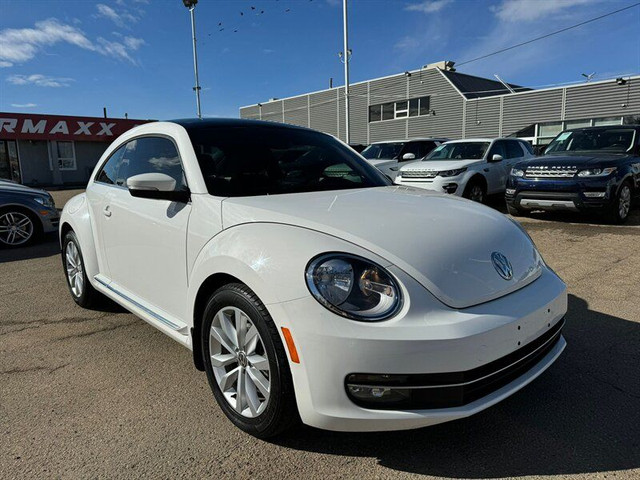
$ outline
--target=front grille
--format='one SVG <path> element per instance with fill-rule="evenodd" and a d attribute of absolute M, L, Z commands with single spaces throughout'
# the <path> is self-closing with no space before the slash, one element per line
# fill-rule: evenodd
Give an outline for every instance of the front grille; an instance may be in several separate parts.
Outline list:
<path fill-rule="evenodd" d="M 392 374 L 386 375 L 364 374 L 354 374 L 348 375 L 345 382 L 348 395 L 354 403 L 365 408 L 405 410 L 420 409 L 451 408 L 465 405 L 484 397 L 510 383 L 527 372 L 552 350 L 559 340 L 565 322 L 564 318 L 539 337 L 523 347 L 503 357 L 482 366 L 466 371 L 446 373 L 418 374 Z M 349 393 L 349 385 L 359 385 L 381 389 L 385 388 L 401 392 L 402 400 L 386 403 L 373 400 L 368 401 L 361 398 L 356 398 Z"/>
<path fill-rule="evenodd" d="M 435 178 L 438 172 L 434 170 L 421 169 L 419 170 L 410 170 L 402 171 L 401 174 L 402 178 Z"/>
<path fill-rule="evenodd" d="M 571 178 L 575 176 L 577 172 L 577 166 L 531 166 L 526 169 L 525 176 L 529 178 Z"/>

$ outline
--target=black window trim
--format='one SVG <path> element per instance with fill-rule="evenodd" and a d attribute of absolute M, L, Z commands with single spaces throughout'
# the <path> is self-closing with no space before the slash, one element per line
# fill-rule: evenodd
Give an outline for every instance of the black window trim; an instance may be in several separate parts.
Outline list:
<path fill-rule="evenodd" d="M 387 102 L 376 104 L 367 105 L 368 113 L 367 117 L 368 119 L 368 123 L 373 123 L 397 120 L 407 120 L 411 118 L 429 116 L 429 113 L 423 114 L 420 113 L 421 107 L 421 99 L 426 98 L 428 102 L 428 111 L 431 111 L 431 95 L 423 95 L 418 97 L 412 97 L 404 99 L 395 100 L 391 102 Z M 396 117 L 396 104 L 400 102 L 407 102 L 407 116 L 400 117 Z M 388 104 L 393 104 L 393 118 L 384 119 L 384 111 L 383 106 Z M 380 120 L 371 120 L 371 107 L 380 107 Z M 417 115 L 411 116 L 410 113 L 410 102 L 413 100 L 418 100 L 418 106 Z"/>
<path fill-rule="evenodd" d="M 155 133 L 145 133 L 143 134 L 137 135 L 126 140 L 115 148 L 113 152 L 104 160 L 93 179 L 93 183 L 98 183 L 105 186 L 128 190 L 126 186 L 122 186 L 115 184 L 111 184 L 99 181 L 98 178 L 100 174 L 103 170 L 106 164 L 119 149 L 125 146 L 132 141 L 142 138 L 164 138 L 170 140 L 173 144 L 176 150 L 184 176 L 185 187 L 189 188 L 183 161 L 182 160 L 179 148 L 174 138 L 169 135 L 161 133 L 153 134 Z"/>

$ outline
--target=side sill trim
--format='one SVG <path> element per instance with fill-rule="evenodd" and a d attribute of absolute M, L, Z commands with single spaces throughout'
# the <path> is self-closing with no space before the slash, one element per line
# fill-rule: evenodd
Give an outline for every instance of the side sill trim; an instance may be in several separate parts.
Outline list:
<path fill-rule="evenodd" d="M 131 303 L 142 310 L 146 313 L 170 328 L 176 331 L 180 331 L 181 327 L 162 316 L 156 313 L 128 296 L 124 294 L 107 283 L 97 275 L 93 278 L 103 286 L 122 298 L 127 301 Z"/>

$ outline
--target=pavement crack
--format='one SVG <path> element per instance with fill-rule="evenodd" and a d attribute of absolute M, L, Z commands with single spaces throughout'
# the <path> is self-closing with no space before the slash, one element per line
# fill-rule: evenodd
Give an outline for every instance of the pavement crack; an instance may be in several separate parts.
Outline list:
<path fill-rule="evenodd" d="M 5 375 L 3 374 L 9 375 L 14 374 L 34 372 L 41 371 L 45 371 L 50 374 L 69 365 L 71 365 L 68 363 L 53 367 L 46 367 L 40 366 L 24 368 L 16 368 L 8 370 L 0 371 L 0 375 Z"/>
<path fill-rule="evenodd" d="M 124 324 L 114 325 L 105 327 L 100 329 L 88 332 L 84 332 L 70 335 L 57 338 L 58 341 L 70 339 L 75 338 L 79 338 L 86 337 L 101 333 L 115 330 L 121 328 L 127 327 L 135 324 L 139 322 L 134 321 Z"/>

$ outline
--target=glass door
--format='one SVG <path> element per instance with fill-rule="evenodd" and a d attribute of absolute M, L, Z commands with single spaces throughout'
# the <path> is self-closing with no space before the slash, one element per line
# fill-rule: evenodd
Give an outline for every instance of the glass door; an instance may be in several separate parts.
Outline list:
<path fill-rule="evenodd" d="M 15 141 L 9 141 L 0 140 L 0 179 L 10 180 L 21 183 L 20 167 L 17 150 L 17 146 Z"/>

